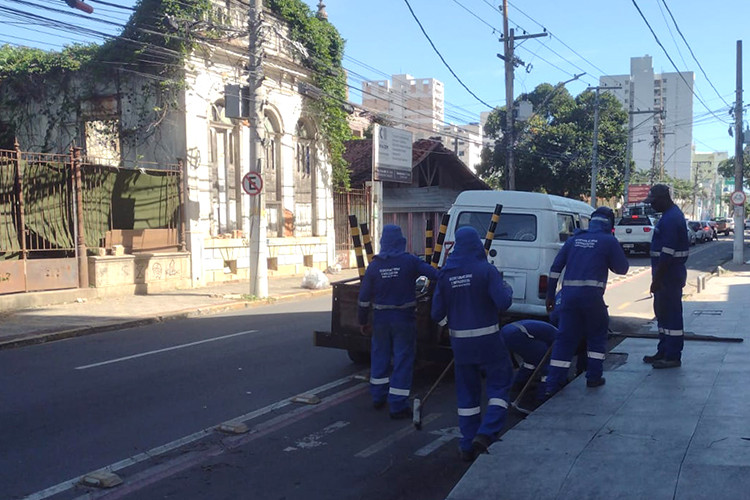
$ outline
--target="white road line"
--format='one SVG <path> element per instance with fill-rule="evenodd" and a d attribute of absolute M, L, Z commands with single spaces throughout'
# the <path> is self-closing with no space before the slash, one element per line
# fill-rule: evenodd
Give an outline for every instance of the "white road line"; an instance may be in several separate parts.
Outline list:
<path fill-rule="evenodd" d="M 103 471 L 116 472 L 125 468 L 139 463 L 201 439 L 216 432 L 217 424 L 171 442 L 112 464 L 103 467 L 97 470 Z M 80 482 L 87 473 L 81 475 L 27 496 L 23 500 L 42 500 L 68 490 Z M 275 410 L 291 404 L 291 398 L 287 398 L 228 421 L 229 423 L 246 422 Z M 354 376 L 348 376 L 303 392 L 307 394 L 318 394 L 338 386 L 345 384 L 354 380 Z"/>
<path fill-rule="evenodd" d="M 458 427 L 451 427 L 433 431 L 429 434 L 431 434 L 440 436 L 438 438 L 427 445 L 417 450 L 414 454 L 417 456 L 425 457 L 445 444 L 454 439 L 459 439 L 462 437 Z"/>
<path fill-rule="evenodd" d="M 206 343 L 258 332 L 258 330 L 250 330 L 222 336 L 189 343 L 152 351 L 146 352 L 124 357 L 101 362 L 77 367 L 74 369 L 78 370 L 82 370 L 120 362 L 147 356 L 170 351 L 194 346 Z"/>
<path fill-rule="evenodd" d="M 366 458 L 384 449 L 399 440 L 416 431 L 413 425 L 410 425 L 397 432 L 390 435 L 384 439 L 361 451 L 354 456 L 361 458 Z M 423 425 L 431 422 L 438 418 L 441 414 L 429 414 L 423 420 Z"/>

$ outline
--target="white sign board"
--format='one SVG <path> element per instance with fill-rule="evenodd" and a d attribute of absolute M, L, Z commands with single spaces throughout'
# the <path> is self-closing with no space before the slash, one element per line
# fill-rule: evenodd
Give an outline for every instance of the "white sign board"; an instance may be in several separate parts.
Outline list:
<path fill-rule="evenodd" d="M 385 181 L 405 183 L 412 183 L 412 146 L 413 138 L 411 132 L 389 127 L 385 127 L 375 124 L 373 131 L 373 151 L 372 180 L 377 181 Z"/>

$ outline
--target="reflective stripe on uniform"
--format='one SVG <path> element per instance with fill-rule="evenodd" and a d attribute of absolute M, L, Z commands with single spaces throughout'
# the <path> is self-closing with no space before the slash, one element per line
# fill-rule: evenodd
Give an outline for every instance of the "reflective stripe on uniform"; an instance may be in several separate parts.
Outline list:
<path fill-rule="evenodd" d="M 564 280 L 562 286 L 567 286 L 580 287 L 587 286 L 605 288 L 605 282 L 594 280 Z"/>
<path fill-rule="evenodd" d="M 660 252 L 652 251 L 650 253 L 651 258 L 652 257 L 660 257 Z"/>
<path fill-rule="evenodd" d="M 522 365 L 522 367 L 527 369 L 532 370 L 536 368 L 536 366 L 532 364 L 524 362 Z"/>
<path fill-rule="evenodd" d="M 370 303 L 371 304 L 368 300 L 368 302 L 360 302 L 357 304 L 361 307 L 370 307 Z"/>
<path fill-rule="evenodd" d="M 407 309 L 416 306 L 416 301 L 411 302 L 399 305 L 377 304 L 373 304 L 373 309 L 378 310 L 394 310 Z"/>
<path fill-rule="evenodd" d="M 463 330 L 450 330 L 450 335 L 456 338 L 466 338 L 477 337 L 491 334 L 495 333 L 499 330 L 499 326 L 496 324 L 489 326 L 480 328 Z"/>
<path fill-rule="evenodd" d="M 689 255 L 689 251 L 676 251 L 674 255 L 674 257 L 678 258 L 683 257 L 688 257 Z"/>
<path fill-rule="evenodd" d="M 661 251 L 666 254 L 670 255 L 674 255 L 675 251 L 675 250 L 669 247 L 662 247 Z"/>
<path fill-rule="evenodd" d="M 503 399 L 499 398 L 490 398 L 488 402 L 488 405 L 500 406 L 507 409 L 508 405 L 507 401 Z"/>
<path fill-rule="evenodd" d="M 374 385 L 381 385 L 388 384 L 389 382 L 389 377 L 385 377 L 387 378 L 370 378 L 370 383 Z"/>
<path fill-rule="evenodd" d="M 534 338 L 528 331 L 523 324 L 515 324 L 516 328 L 523 333 L 528 337 L 532 339 L 534 339 Z"/>
<path fill-rule="evenodd" d="M 560 276 L 560 272 L 550 272 L 549 274 L 549 278 L 552 279 L 558 279 Z"/>
<path fill-rule="evenodd" d="M 546 383 L 547 379 L 547 376 L 545 375 L 543 376 L 542 376 L 540 381 L 543 383 Z"/>
<path fill-rule="evenodd" d="M 550 366 L 554 367 L 565 368 L 569 368 L 571 365 L 571 361 L 567 361 L 555 360 L 554 359 L 550 361 Z"/>
<path fill-rule="evenodd" d="M 605 355 L 606 354 L 597 352 L 591 351 L 587 351 L 587 355 L 588 357 L 594 359 L 603 360 L 605 359 Z"/>
<path fill-rule="evenodd" d="M 683 336 L 684 333 L 682 329 L 678 330 L 666 329 L 667 328 L 663 329 L 663 334 L 670 336 Z"/>
<path fill-rule="evenodd" d="M 458 416 L 463 416 L 465 417 L 470 416 L 477 415 L 481 413 L 481 409 L 478 405 L 477 407 L 469 408 L 458 408 L 457 410 Z"/>
<path fill-rule="evenodd" d="M 399 396 L 407 396 L 408 398 L 410 391 L 407 389 L 399 389 L 391 387 L 390 386 L 389 393 L 390 394 L 391 394 Z"/>

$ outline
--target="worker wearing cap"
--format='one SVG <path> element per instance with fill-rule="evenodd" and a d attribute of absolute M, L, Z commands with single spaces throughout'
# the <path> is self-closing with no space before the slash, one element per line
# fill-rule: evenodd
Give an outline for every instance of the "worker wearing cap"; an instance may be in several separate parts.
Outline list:
<path fill-rule="evenodd" d="M 675 205 L 670 196 L 669 187 L 663 184 L 655 184 L 650 190 L 645 202 L 650 203 L 654 210 L 663 214 L 655 227 L 650 249 L 652 273 L 652 281 L 650 290 L 654 298 L 653 304 L 658 326 L 659 340 L 656 354 L 643 357 L 644 362 L 652 364 L 655 369 L 681 367 L 681 357 L 684 341 L 682 305 L 682 291 L 686 282 L 686 263 L 689 252 L 689 243 L 683 212 Z"/>
<path fill-rule="evenodd" d="M 629 263 L 619 243 L 611 232 L 615 216 L 609 207 L 600 207 L 593 212 L 588 229 L 578 231 L 565 242 L 551 266 L 546 300 L 548 312 L 559 307 L 559 334 L 552 350 L 546 385 L 547 395 L 554 394 L 565 384 L 572 357 L 581 338 L 586 339 L 587 351 L 587 362 L 586 369 L 587 387 L 597 387 L 606 383 L 602 373 L 606 350 L 608 323 L 607 307 L 603 299 L 609 270 L 619 274 L 626 274 L 629 268 Z M 556 308 L 554 300 L 557 283 L 564 269 L 565 273 L 561 283 L 562 301 Z"/>
<path fill-rule="evenodd" d="M 362 280 L 359 295 L 358 319 L 363 335 L 372 335 L 371 348 L 370 390 L 375 409 L 383 408 L 387 401 L 392 419 L 411 418 L 411 408 L 408 401 L 411 386 L 416 348 L 416 321 L 415 316 L 416 302 L 415 281 L 422 275 L 434 280 L 437 276 L 437 271 L 421 259 L 405 252 L 406 242 L 398 225 L 384 225 L 380 242 L 380 252 L 369 265 Z M 369 324 L 369 309 L 373 309 L 372 328 Z M 391 359 L 394 367 L 391 373 Z"/>
<path fill-rule="evenodd" d="M 462 459 L 470 462 L 480 453 L 485 453 L 504 425 L 508 404 L 508 394 L 512 379 L 512 366 L 509 355 L 499 331 L 498 314 L 508 309 L 512 302 L 512 290 L 495 266 L 487 262 L 485 250 L 478 234 L 472 227 L 462 227 L 456 231 L 454 247 L 439 275 L 432 302 L 431 315 L 433 320 L 442 323 L 447 320 L 454 357 L 459 426 L 462 436 L 459 443 Z M 481 416 L 482 374 L 486 377 L 486 394 L 488 401 L 485 415 Z"/>

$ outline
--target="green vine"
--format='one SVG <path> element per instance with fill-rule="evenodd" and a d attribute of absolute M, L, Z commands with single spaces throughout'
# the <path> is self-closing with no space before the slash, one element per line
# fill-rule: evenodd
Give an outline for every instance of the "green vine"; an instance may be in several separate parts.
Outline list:
<path fill-rule="evenodd" d="M 308 50 L 308 56 L 303 63 L 312 71 L 312 79 L 315 86 L 322 90 L 322 96 L 313 103 L 322 119 L 320 126 L 327 148 L 332 168 L 333 186 L 349 190 L 350 180 L 347 163 L 343 158 L 345 141 L 352 139 L 344 106 L 347 102 L 346 97 L 346 76 L 342 67 L 344 41 L 334 26 L 323 20 L 317 18 L 306 4 L 300 0 L 265 0 L 272 11 L 288 23 L 292 40 L 299 42 Z"/>

